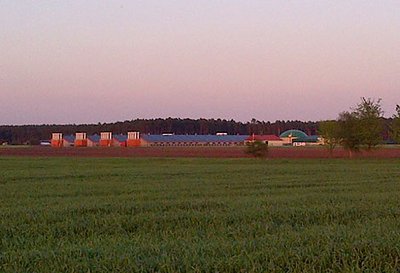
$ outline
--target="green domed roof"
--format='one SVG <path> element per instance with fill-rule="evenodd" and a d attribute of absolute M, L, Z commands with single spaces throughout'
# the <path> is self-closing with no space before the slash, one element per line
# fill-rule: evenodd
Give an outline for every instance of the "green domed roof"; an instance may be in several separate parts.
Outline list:
<path fill-rule="evenodd" d="M 298 130 L 294 130 L 295 129 L 291 130 L 288 130 L 284 132 L 280 135 L 280 138 L 290 137 L 299 138 L 307 138 L 307 134 L 302 131 Z"/>

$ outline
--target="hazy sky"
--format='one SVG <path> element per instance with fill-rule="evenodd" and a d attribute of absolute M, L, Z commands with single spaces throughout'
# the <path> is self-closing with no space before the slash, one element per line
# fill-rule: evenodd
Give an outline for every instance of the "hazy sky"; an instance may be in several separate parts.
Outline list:
<path fill-rule="evenodd" d="M 329 1 L 237 0 L 162 0 L 124 1 L 74 0 L 48 1 L 0 0 L 0 124 L 63 123 L 99 122 L 158 117 L 223 118 L 247 121 L 254 117 L 260 120 L 292 119 L 317 120 L 336 117 L 338 112 L 345 110 L 359 102 L 361 96 L 382 98 L 386 117 L 392 114 L 396 104 L 400 104 L 400 0 L 386 1 L 382 0 L 364 1 L 335 0 Z"/>

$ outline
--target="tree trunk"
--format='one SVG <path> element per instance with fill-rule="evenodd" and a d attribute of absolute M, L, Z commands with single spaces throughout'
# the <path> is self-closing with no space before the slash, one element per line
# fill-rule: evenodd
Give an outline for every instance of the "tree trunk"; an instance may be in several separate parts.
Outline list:
<path fill-rule="evenodd" d="M 349 158 L 353 158 L 353 152 L 350 148 L 349 153 Z"/>

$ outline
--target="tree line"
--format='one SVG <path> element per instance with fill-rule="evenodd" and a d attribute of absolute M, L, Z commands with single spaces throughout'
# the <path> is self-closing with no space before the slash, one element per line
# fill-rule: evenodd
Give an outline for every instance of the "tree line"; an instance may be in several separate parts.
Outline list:
<path fill-rule="evenodd" d="M 363 98 L 359 104 L 347 111 L 340 112 L 336 120 L 328 120 L 319 122 L 319 126 L 318 132 L 324 139 L 327 147 L 331 154 L 338 144 L 349 151 L 350 158 L 353 153 L 363 149 L 369 151 L 382 143 L 386 136 L 386 140 L 391 140 L 395 143 L 400 143 L 400 106 L 396 105 L 396 112 L 390 120 L 383 117 L 383 111 L 381 105 L 381 99 Z M 384 130 L 387 134 L 383 134 Z"/>

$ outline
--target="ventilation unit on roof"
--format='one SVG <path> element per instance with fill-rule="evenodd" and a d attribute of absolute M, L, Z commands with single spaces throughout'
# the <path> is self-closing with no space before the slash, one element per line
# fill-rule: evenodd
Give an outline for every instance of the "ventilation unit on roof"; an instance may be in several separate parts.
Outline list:
<path fill-rule="evenodd" d="M 101 132 L 100 134 L 100 138 L 103 140 L 111 140 L 112 138 L 112 132 Z"/>
<path fill-rule="evenodd" d="M 52 140 L 62 140 L 63 138 L 63 137 L 62 133 L 52 133 Z"/>
<path fill-rule="evenodd" d="M 128 132 L 128 139 L 131 140 L 136 140 L 140 138 L 140 136 L 139 132 Z"/>
<path fill-rule="evenodd" d="M 76 139 L 79 140 L 86 140 L 87 138 L 87 134 L 85 133 L 76 133 Z"/>

